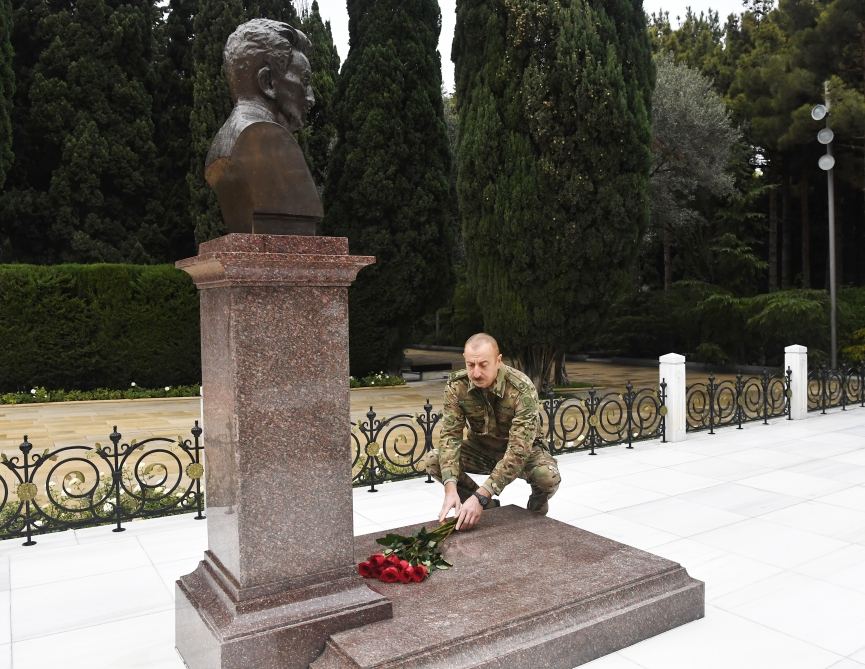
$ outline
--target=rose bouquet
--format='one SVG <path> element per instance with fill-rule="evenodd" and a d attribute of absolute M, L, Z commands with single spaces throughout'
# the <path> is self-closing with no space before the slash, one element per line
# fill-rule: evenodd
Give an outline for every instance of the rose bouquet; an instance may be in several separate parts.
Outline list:
<path fill-rule="evenodd" d="M 365 578 L 376 578 L 387 583 L 398 582 L 402 583 L 421 582 L 434 570 L 445 570 L 452 566 L 442 557 L 440 545 L 455 529 L 456 519 L 452 519 L 431 531 L 422 528 L 413 536 L 403 536 L 391 533 L 382 538 L 377 539 L 377 543 L 385 547 L 384 551 L 371 555 L 366 561 L 358 563 L 358 573 Z"/>

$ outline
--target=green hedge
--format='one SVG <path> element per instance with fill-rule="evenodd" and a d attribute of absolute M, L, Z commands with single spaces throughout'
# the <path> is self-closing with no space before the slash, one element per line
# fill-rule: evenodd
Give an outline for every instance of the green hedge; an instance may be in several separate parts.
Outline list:
<path fill-rule="evenodd" d="M 794 289 L 743 297 L 736 296 L 715 286 L 692 281 L 684 281 L 673 285 L 668 292 L 635 293 L 616 306 L 603 331 L 598 333 L 595 344 L 598 351 L 607 354 L 652 358 L 670 352 L 684 353 L 689 359 L 717 365 L 738 364 L 782 364 L 784 347 L 792 343 L 808 346 L 810 367 L 829 362 L 829 297 L 827 291 Z M 856 332 L 865 327 L 865 287 L 842 287 L 838 294 L 838 334 L 839 362 L 856 360 Z"/>
<path fill-rule="evenodd" d="M 38 265 L 0 265 L 0 392 L 27 390 L 39 385 L 48 388 L 90 389 L 99 387 L 126 388 L 134 381 L 138 386 L 157 387 L 199 383 L 201 378 L 198 296 L 189 276 L 169 265 L 148 266 L 111 264 L 39 266 Z"/>

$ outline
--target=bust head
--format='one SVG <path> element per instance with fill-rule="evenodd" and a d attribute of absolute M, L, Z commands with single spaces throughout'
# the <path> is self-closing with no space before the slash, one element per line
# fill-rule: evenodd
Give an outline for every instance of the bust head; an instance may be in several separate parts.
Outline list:
<path fill-rule="evenodd" d="M 285 23 L 267 19 L 254 19 L 241 25 L 229 36 L 224 49 L 224 68 L 232 100 L 236 104 L 243 101 L 261 103 L 270 111 L 275 121 L 293 132 L 302 127 L 308 112 L 315 102 L 311 86 L 311 68 L 305 53 L 312 47 L 309 39 L 300 31 Z"/>

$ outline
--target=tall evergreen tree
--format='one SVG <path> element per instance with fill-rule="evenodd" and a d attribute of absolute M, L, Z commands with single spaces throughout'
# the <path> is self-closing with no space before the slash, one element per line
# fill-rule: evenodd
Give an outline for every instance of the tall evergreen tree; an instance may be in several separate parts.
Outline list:
<path fill-rule="evenodd" d="M 170 252 L 169 260 L 185 257 L 195 254 L 194 226 L 190 217 L 190 192 L 186 180 L 193 158 L 190 136 L 190 117 L 193 99 L 192 83 L 193 67 L 192 54 L 193 20 L 197 7 L 197 0 L 169 0 L 165 21 L 161 23 L 157 42 L 159 49 L 154 66 L 154 105 L 155 141 L 158 152 L 160 188 L 159 197 L 164 214 L 160 222 L 160 228 L 167 239 Z"/>
<path fill-rule="evenodd" d="M 352 253 L 376 255 L 377 263 L 360 274 L 350 293 L 350 358 L 353 373 L 397 368 L 414 319 L 437 308 L 450 285 L 447 228 L 450 211 L 449 184 L 450 160 L 442 106 L 440 60 L 436 50 L 440 28 L 440 12 L 437 0 L 348 0 L 350 50 L 340 78 L 335 103 L 338 136 L 325 187 L 326 233 L 348 237 Z"/>
<path fill-rule="evenodd" d="M 650 21 L 649 30 L 652 48 L 655 53 L 673 53 L 676 62 L 698 70 L 717 84 L 719 92 L 725 92 L 729 82 L 729 74 L 725 68 L 724 53 L 725 30 L 720 23 L 718 13 L 711 10 L 707 13 L 696 14 L 688 7 L 684 18 L 676 31 L 670 26 L 668 13 L 653 14 Z"/>
<path fill-rule="evenodd" d="M 23 173 L 13 177 L 13 197 L 4 197 L 3 227 L 20 225 L 21 216 L 38 242 L 16 253 L 16 258 L 40 261 L 152 261 L 164 252 L 165 242 L 156 224 L 160 213 L 151 206 L 156 190 L 151 98 L 146 87 L 152 55 L 152 27 L 155 22 L 154 5 L 148 0 L 108 3 L 103 0 L 85 0 L 71 4 L 22 3 L 16 16 L 33 11 L 33 15 L 21 17 L 35 29 L 34 35 L 24 37 L 21 69 L 25 71 L 26 121 L 20 137 L 27 146 L 29 155 L 19 163 Z"/>
<path fill-rule="evenodd" d="M 650 113 L 652 92 L 655 84 L 655 71 L 652 58 L 651 44 L 647 36 L 646 18 L 640 6 L 632 0 L 595 0 L 591 5 L 596 12 L 604 13 L 608 22 L 604 32 L 609 31 L 609 38 L 613 44 L 622 64 L 622 75 L 625 81 L 629 112 L 637 120 Z M 631 127 L 634 133 L 645 132 L 645 128 L 638 122 Z"/>
<path fill-rule="evenodd" d="M 309 115 L 307 125 L 299 134 L 299 139 L 315 182 L 321 191 L 325 182 L 328 164 L 336 138 L 336 129 L 333 119 L 333 105 L 340 65 L 340 60 L 333 39 L 330 23 L 322 20 L 317 0 L 313 0 L 310 9 L 303 12 L 301 19 L 301 30 L 308 36 L 312 43 L 312 52 L 308 54 L 312 70 L 312 85 L 315 97 L 315 104 Z"/>
<path fill-rule="evenodd" d="M 47 46 L 45 31 L 41 28 L 44 18 L 52 12 L 52 6 L 40 0 L 13 0 L 12 40 L 15 87 L 11 114 L 13 137 L 12 147 L 15 158 L 0 197 L 0 261 L 49 262 L 56 258 L 56 246 L 48 236 L 48 223 L 51 219 L 47 192 L 52 166 L 57 163 L 56 148 L 47 142 L 40 129 L 41 120 L 30 113 L 30 91 L 33 81 L 33 73 L 41 53 Z"/>
<path fill-rule="evenodd" d="M 299 28 L 299 18 L 292 0 L 243 0 L 245 20 L 249 20 L 255 18 L 266 18 L 284 22 Z"/>
<path fill-rule="evenodd" d="M 865 4 L 856 0 L 825 0 L 815 16 L 797 3 L 787 3 L 782 7 L 789 13 L 795 13 L 788 29 L 796 50 L 796 62 L 808 70 L 815 72 L 818 81 L 828 82 L 832 109 L 831 121 L 836 137 L 834 144 L 840 216 L 836 227 L 840 281 L 852 281 L 865 285 Z M 814 124 L 810 117 L 810 104 L 806 103 L 793 113 L 793 124 L 784 139 L 813 147 Z M 814 20 L 803 29 L 801 16 Z"/>
<path fill-rule="evenodd" d="M 12 19 L 12 11 L 11 0 L 0 0 L 0 189 L 5 182 L 7 173 L 13 159 L 12 145 L 11 111 L 14 92 L 14 73 L 12 65 L 13 53 L 11 43 Z"/>
<path fill-rule="evenodd" d="M 675 31 L 656 18 L 652 28 L 653 42 L 659 51 L 673 51 L 677 62 L 684 62 L 715 78 L 715 89 L 724 95 L 744 133 L 751 155 L 742 157 L 737 183 L 748 206 L 740 209 L 740 220 L 759 233 L 761 250 L 768 263 L 768 288 L 827 286 L 826 272 L 827 247 L 825 175 L 815 167 L 822 149 L 814 139 L 819 125 L 810 118 L 810 108 L 824 97 L 823 83 L 829 81 L 832 103 L 831 123 L 835 132 L 836 247 L 840 281 L 865 282 L 865 228 L 862 224 L 865 171 L 865 146 L 863 129 L 865 109 L 865 4 L 856 0 L 751 0 L 739 16 L 730 15 L 721 36 L 716 22 L 689 14 L 684 24 Z M 730 224 L 731 207 L 715 205 L 707 217 Z M 752 179 L 754 165 L 761 167 L 762 177 Z"/>
<path fill-rule="evenodd" d="M 213 137 L 229 114 L 232 106 L 222 67 L 223 59 L 222 53 L 227 38 L 244 19 L 244 8 L 240 0 L 200 0 L 194 22 L 193 71 L 192 85 L 193 105 L 190 117 L 190 129 L 192 152 L 192 161 L 187 178 L 190 195 L 190 216 L 198 244 L 226 233 L 215 195 L 204 180 L 204 162 Z"/>
<path fill-rule="evenodd" d="M 785 251 L 785 241 L 789 242 L 789 178 L 795 174 L 812 172 L 818 155 L 816 141 L 797 147 L 784 138 L 791 124 L 791 115 L 795 109 L 813 99 L 820 86 L 816 75 L 795 63 L 795 51 L 784 26 L 788 18 L 774 10 L 763 13 L 763 8 L 758 6 L 757 11 L 748 11 L 742 17 L 742 29 L 747 47 L 738 58 L 736 71 L 727 94 L 731 110 L 744 127 L 747 142 L 758 149 L 766 163 L 763 169 L 765 181 L 770 186 L 763 204 L 766 222 L 765 248 L 768 265 L 768 287 L 770 291 L 783 287 L 782 269 L 789 261 L 789 253 Z M 811 19 L 800 16 L 800 29 L 812 22 L 816 8 L 811 7 Z M 803 228 L 808 228 L 807 216 L 802 220 Z"/>
<path fill-rule="evenodd" d="M 638 243 L 648 221 L 649 126 L 650 92 L 653 80 L 647 33 L 633 28 L 643 17 L 640 3 L 617 3 L 610 13 L 583 0 L 507 1 L 459 0 L 453 53 L 460 124 L 457 182 L 470 279 L 483 313 L 486 328 L 498 337 L 537 384 L 544 382 L 565 346 L 581 342 L 600 323 L 607 306 L 628 285 Z"/>

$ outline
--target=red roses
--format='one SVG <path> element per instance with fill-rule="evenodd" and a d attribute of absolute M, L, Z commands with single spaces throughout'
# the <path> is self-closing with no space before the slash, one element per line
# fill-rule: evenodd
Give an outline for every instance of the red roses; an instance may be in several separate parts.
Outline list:
<path fill-rule="evenodd" d="M 422 582 L 434 569 L 445 570 L 451 566 L 441 555 L 439 544 L 454 531 L 456 519 L 453 519 L 428 532 L 425 528 L 421 528 L 416 535 L 407 537 L 391 533 L 376 541 L 387 548 L 383 552 L 371 555 L 367 560 L 358 564 L 358 573 L 365 578 L 376 578 L 386 583 L 401 583 Z"/>
<path fill-rule="evenodd" d="M 358 573 L 365 578 L 376 578 L 386 583 L 393 583 L 398 582 L 402 583 L 421 582 L 429 575 L 429 569 L 423 564 L 410 564 L 407 560 L 401 559 L 396 554 L 385 555 L 377 552 L 366 561 L 358 564 Z"/>

